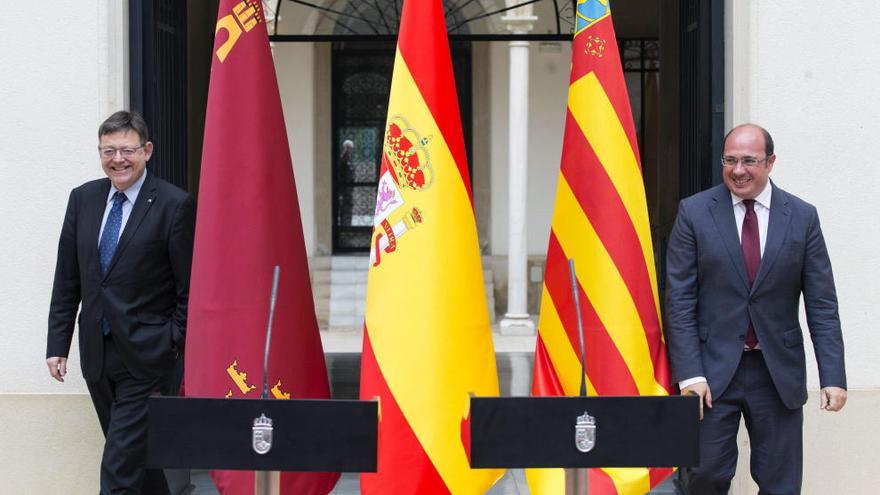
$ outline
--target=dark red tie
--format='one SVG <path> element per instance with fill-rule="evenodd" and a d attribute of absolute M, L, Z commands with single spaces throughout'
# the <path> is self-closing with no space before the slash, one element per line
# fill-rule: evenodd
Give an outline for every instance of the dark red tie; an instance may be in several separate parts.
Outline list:
<path fill-rule="evenodd" d="M 754 208 L 755 200 L 748 199 L 742 201 L 746 208 L 746 212 L 742 226 L 741 240 L 744 259 L 749 281 L 751 287 L 754 283 L 761 262 L 760 239 L 757 217 Z M 745 341 L 746 347 L 753 348 L 759 343 L 752 323 L 750 318 Z"/>

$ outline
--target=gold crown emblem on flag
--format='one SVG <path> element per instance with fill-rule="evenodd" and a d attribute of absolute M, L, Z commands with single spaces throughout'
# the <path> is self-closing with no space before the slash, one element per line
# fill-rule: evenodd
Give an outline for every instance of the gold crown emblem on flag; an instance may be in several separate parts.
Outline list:
<path fill-rule="evenodd" d="M 433 180 L 433 170 L 430 163 L 429 154 L 426 146 L 433 136 L 421 137 L 417 130 L 413 129 L 403 117 L 395 116 L 390 119 L 386 132 L 385 139 L 384 154 L 388 161 L 389 168 L 393 171 L 394 177 L 398 185 L 419 191 L 425 189 L 430 186 Z"/>
<path fill-rule="evenodd" d="M 585 52 L 592 56 L 603 57 L 606 44 L 606 42 L 604 39 L 591 35 L 587 36 L 585 44 Z"/>

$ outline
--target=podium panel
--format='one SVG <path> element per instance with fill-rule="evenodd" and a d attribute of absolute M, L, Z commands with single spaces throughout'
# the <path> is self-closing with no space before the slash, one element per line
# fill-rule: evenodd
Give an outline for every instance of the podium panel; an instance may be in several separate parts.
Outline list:
<path fill-rule="evenodd" d="M 471 398 L 471 464 L 472 468 L 613 467 L 684 467 L 697 465 L 699 461 L 699 399 L 695 397 L 539 397 Z M 578 450 L 576 443 L 576 422 L 585 412 L 595 420 L 593 449 L 585 453 Z"/>
<path fill-rule="evenodd" d="M 235 469 L 266 471 L 375 472 L 377 464 L 377 422 L 378 403 L 374 401 L 221 399 L 166 397 L 151 397 L 148 406 L 147 466 L 153 468 Z M 268 453 L 258 455 L 253 448 L 254 420 L 263 414 L 272 420 L 272 446 Z"/>

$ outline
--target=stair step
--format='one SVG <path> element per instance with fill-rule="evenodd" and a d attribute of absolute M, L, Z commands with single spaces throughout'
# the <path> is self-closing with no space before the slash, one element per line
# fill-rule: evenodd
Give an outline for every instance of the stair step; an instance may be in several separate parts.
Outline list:
<path fill-rule="evenodd" d="M 331 300 L 362 300 L 366 298 L 367 290 L 367 285 L 364 283 L 359 283 L 355 284 L 335 284 L 329 286 L 329 296 Z"/>
<path fill-rule="evenodd" d="M 336 284 L 366 284 L 368 275 L 367 270 L 337 270 L 335 269 L 330 272 L 330 279 L 329 281 L 331 285 Z"/>
<path fill-rule="evenodd" d="M 333 256 L 330 263 L 330 267 L 333 271 L 340 270 L 353 270 L 366 272 L 369 267 L 369 256 Z"/>
<path fill-rule="evenodd" d="M 366 302 L 369 261 L 368 256 L 322 256 L 310 258 L 311 278 L 314 303 L 319 326 L 322 330 L 341 331 L 360 331 L 363 324 Z M 483 273 L 486 300 L 491 324 L 495 324 L 495 314 L 494 281 L 492 271 L 484 266 Z"/>

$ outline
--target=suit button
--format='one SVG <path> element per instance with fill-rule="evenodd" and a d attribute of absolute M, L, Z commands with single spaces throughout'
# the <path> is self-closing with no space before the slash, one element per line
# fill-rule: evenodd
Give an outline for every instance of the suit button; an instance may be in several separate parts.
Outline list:
<path fill-rule="evenodd" d="M 740 341 L 744 341 L 745 339 L 745 335 L 742 335 L 742 334 L 738 336 L 738 338 Z"/>
<path fill-rule="evenodd" d="M 101 286 L 102 288 L 106 288 L 107 286 L 106 282 L 102 283 Z"/>

